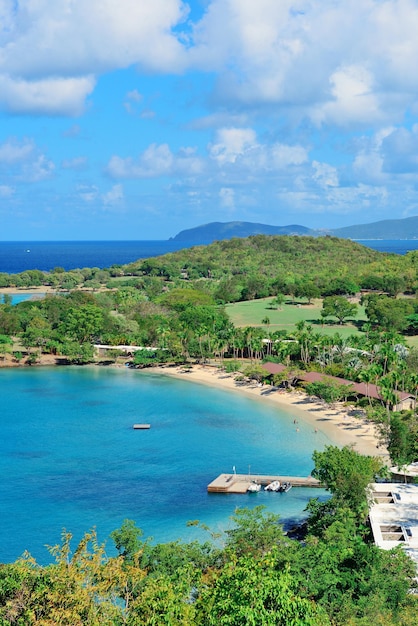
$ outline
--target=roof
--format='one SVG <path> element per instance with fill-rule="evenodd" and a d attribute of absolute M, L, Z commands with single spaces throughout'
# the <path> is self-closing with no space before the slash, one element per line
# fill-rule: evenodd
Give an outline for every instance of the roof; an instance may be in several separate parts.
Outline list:
<path fill-rule="evenodd" d="M 305 382 L 333 382 L 338 384 L 351 386 L 353 392 L 359 395 L 381 400 L 382 398 L 377 386 L 374 384 L 359 383 L 337 377 L 331 376 L 317 372 L 306 372 L 299 375 L 299 378 Z M 413 398 L 413 395 L 409 393 L 400 391 L 396 391 L 397 396 L 401 402 L 407 399 Z"/>
<path fill-rule="evenodd" d="M 375 544 L 383 549 L 388 550 L 400 545 L 414 561 L 418 569 L 418 485 L 394 483 L 374 483 L 370 485 L 373 501 L 369 510 L 369 517 Z"/>
<path fill-rule="evenodd" d="M 270 362 L 269 362 L 262 364 L 262 366 L 269 374 L 277 374 L 282 372 L 286 370 L 287 368 L 282 364 Z"/>

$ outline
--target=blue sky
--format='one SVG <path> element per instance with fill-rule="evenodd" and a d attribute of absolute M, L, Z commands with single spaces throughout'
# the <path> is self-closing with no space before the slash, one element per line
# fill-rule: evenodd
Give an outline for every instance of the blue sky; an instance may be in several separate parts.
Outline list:
<path fill-rule="evenodd" d="M 181 230 L 209 222 L 239 220 L 279 225 L 300 224 L 314 228 L 328 228 L 418 215 L 418 0 L 79 0 L 0 0 L 0 240 L 137 239 L 167 239 Z"/>

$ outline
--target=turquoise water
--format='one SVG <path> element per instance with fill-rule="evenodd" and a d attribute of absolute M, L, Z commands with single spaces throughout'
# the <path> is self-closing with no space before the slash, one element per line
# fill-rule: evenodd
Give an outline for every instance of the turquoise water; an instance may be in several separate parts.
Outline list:
<path fill-rule="evenodd" d="M 11 298 L 11 304 L 14 305 L 27 300 L 36 299 L 40 299 L 44 297 L 45 293 L 28 294 L 16 293 L 13 293 L 9 294 Z M 1 289 L 0 291 L 0 304 L 4 302 L 4 296 L 1 292 Z"/>
<path fill-rule="evenodd" d="M 321 449 L 331 442 L 321 433 L 314 433 L 312 427 L 299 418 L 297 433 L 291 412 L 233 393 L 163 376 L 122 368 L 63 368 L 0 369 L 0 385 L 2 401 L 0 451 L 0 508 L 2 516 L 0 527 L 0 562 L 13 561 L 27 549 L 42 563 L 50 560 L 45 544 L 57 544 L 63 527 L 72 532 L 76 541 L 94 525 L 102 541 L 127 518 L 134 519 L 146 536 L 157 541 L 203 539 L 201 530 L 186 527 L 187 521 L 198 519 L 215 530 L 227 527 L 229 517 L 236 507 L 263 504 L 286 520 L 301 518 L 308 498 L 324 492 L 293 488 L 288 494 L 264 493 L 245 495 L 207 494 L 207 486 L 220 472 L 230 472 L 235 465 L 237 473 L 266 473 L 308 475 L 312 468 L 311 456 L 314 449 Z M 151 430 L 135 432 L 131 425 L 136 422 L 150 422 Z"/>

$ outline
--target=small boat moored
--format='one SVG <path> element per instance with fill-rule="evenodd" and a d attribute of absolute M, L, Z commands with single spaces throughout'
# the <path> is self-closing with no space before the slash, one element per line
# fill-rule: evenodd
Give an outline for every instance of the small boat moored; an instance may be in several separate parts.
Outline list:
<path fill-rule="evenodd" d="M 260 491 L 261 490 L 261 486 L 259 483 L 253 482 L 248 486 L 247 491 L 251 493 L 256 493 Z"/>
<path fill-rule="evenodd" d="M 276 492 L 280 490 L 281 486 L 281 485 L 280 481 L 276 480 L 274 481 L 273 481 L 266 486 L 264 488 L 265 491 L 272 491 Z"/>
<path fill-rule="evenodd" d="M 280 489 L 281 492 L 287 492 L 292 488 L 292 484 L 290 482 L 286 481 L 281 484 Z"/>

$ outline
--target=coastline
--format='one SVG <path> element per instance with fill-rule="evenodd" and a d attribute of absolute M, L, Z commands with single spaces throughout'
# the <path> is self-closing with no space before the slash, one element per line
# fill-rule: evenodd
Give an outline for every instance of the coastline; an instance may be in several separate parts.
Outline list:
<path fill-rule="evenodd" d="M 339 402 L 329 405 L 318 399 L 308 396 L 305 392 L 297 390 L 288 391 L 254 382 L 237 382 L 234 374 L 227 373 L 214 366 L 208 365 L 193 365 L 188 367 L 180 366 L 162 366 L 147 368 L 143 371 L 176 378 L 199 384 L 220 388 L 237 393 L 247 395 L 259 401 L 272 403 L 285 410 L 292 412 L 295 417 L 311 425 L 313 434 L 317 431 L 324 433 L 336 446 L 352 446 L 360 454 L 382 458 L 389 463 L 389 454 L 385 446 L 381 443 L 376 425 L 367 419 L 362 410 Z M 33 367 L 69 365 L 66 358 L 60 356 L 43 354 Z M 0 362 L 0 368 L 19 367 L 28 367 L 28 365 L 16 362 L 8 354 Z M 117 364 L 106 364 L 106 367 L 122 367 Z"/>
<path fill-rule="evenodd" d="M 281 390 L 275 387 L 261 386 L 255 382 L 242 384 L 235 381 L 235 376 L 221 371 L 213 366 L 194 365 L 189 370 L 182 367 L 163 367 L 147 368 L 146 371 L 169 376 L 196 383 L 220 388 L 249 396 L 260 401 L 273 403 L 280 407 L 292 411 L 296 417 L 312 425 L 314 434 L 315 430 L 323 432 L 336 446 L 352 446 L 359 454 L 378 457 L 389 462 L 389 455 L 385 446 L 380 442 L 378 432 L 375 424 L 366 419 L 361 409 L 346 406 L 342 403 L 335 403 L 332 407 L 314 398 L 310 398 L 305 392 Z"/>

